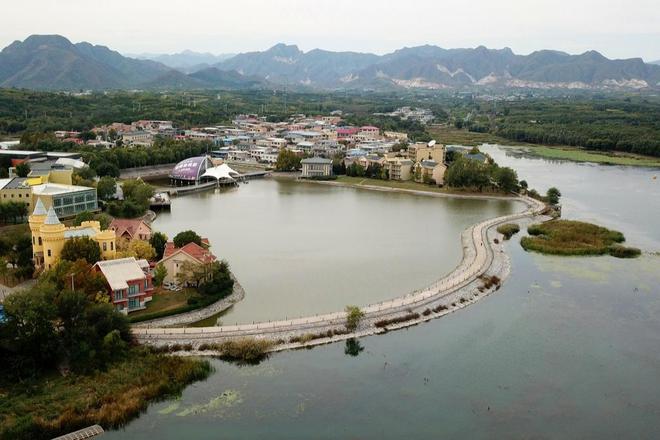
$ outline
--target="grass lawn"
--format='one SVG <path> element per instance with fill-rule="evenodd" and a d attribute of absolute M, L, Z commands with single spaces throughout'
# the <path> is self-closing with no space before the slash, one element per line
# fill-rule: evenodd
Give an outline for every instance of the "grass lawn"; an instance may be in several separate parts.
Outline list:
<path fill-rule="evenodd" d="M 0 439 L 47 439 L 98 423 L 105 429 L 120 427 L 143 412 L 150 402 L 180 393 L 185 386 L 195 381 L 205 379 L 211 372 L 211 365 L 205 360 L 156 354 L 139 347 L 131 350 L 126 359 L 112 364 L 106 371 L 88 375 L 70 375 L 66 377 L 54 374 L 26 383 L 0 385 Z"/>
<path fill-rule="evenodd" d="M 504 195 L 496 192 L 487 192 L 477 193 L 467 190 L 463 191 L 459 189 L 450 189 L 443 187 L 410 181 L 402 181 L 384 180 L 358 177 L 342 176 L 337 176 L 336 182 L 338 182 L 355 186 L 375 186 L 387 188 L 410 190 L 441 193 L 446 194 L 469 194 L 482 195 L 486 194 L 491 195 Z"/>
<path fill-rule="evenodd" d="M 152 294 L 152 300 L 148 302 L 145 309 L 134 312 L 129 315 L 130 318 L 134 318 L 152 314 L 168 311 L 172 311 L 188 306 L 187 300 L 194 295 L 198 295 L 194 289 L 186 289 L 176 292 L 169 291 L 161 288 L 159 288 Z"/>

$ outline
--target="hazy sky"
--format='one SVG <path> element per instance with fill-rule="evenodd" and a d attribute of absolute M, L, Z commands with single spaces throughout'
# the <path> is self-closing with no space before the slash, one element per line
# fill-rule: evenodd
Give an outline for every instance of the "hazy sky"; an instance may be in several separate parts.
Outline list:
<path fill-rule="evenodd" d="M 105 45 L 124 53 L 157 52 L 172 52 L 188 49 L 218 53 L 231 53 L 265 49 L 278 42 L 295 43 L 304 51 L 317 48 L 385 53 L 404 46 L 432 44 L 447 48 L 483 45 L 493 48 L 511 47 L 515 52 L 524 54 L 543 48 L 563 50 L 573 54 L 595 49 L 612 58 L 641 57 L 648 61 L 660 58 L 660 0 L 450 0 L 322 0 L 242 0 L 238 1 L 202 0 L 12 0 L 3 5 L 0 17 L 0 43 L 3 47 L 17 39 L 22 40 L 31 34 L 61 34 L 75 42 L 84 41 Z"/>

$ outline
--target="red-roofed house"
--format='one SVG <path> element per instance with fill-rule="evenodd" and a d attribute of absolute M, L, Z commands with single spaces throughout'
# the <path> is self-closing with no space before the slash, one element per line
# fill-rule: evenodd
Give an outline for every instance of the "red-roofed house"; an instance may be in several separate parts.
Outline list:
<path fill-rule="evenodd" d="M 129 240 L 136 239 L 148 241 L 151 237 L 152 231 L 150 226 L 142 220 L 138 219 L 120 219 L 114 218 L 109 227 L 110 230 L 114 230 L 116 237 L 121 238 L 119 237 Z"/>
<path fill-rule="evenodd" d="M 177 276 L 182 267 L 184 262 L 190 262 L 196 265 L 208 264 L 218 260 L 208 249 L 209 245 L 208 239 L 202 239 L 203 247 L 191 242 L 180 248 L 176 247 L 173 242 L 167 242 L 164 251 L 163 257 L 159 264 L 163 264 L 167 270 L 167 275 L 164 280 L 166 282 L 178 282 Z"/>
<path fill-rule="evenodd" d="M 103 261 L 99 261 L 93 266 L 93 270 L 101 273 L 104 277 L 107 283 L 108 293 L 111 299 L 111 302 L 117 310 L 125 314 L 134 311 L 144 309 L 147 302 L 151 300 L 153 288 L 152 276 L 149 272 L 149 263 L 145 260 L 137 260 L 132 257 L 127 258 Z"/>

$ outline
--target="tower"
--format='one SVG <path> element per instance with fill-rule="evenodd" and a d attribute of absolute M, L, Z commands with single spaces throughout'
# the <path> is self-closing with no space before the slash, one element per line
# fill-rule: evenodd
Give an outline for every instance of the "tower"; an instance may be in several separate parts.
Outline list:
<path fill-rule="evenodd" d="M 41 198 L 38 198 L 33 213 L 29 216 L 28 221 L 32 236 L 33 260 L 36 268 L 43 266 L 43 245 L 41 233 L 41 228 L 47 216 L 47 212 Z"/>
<path fill-rule="evenodd" d="M 59 220 L 52 206 L 48 210 L 46 217 L 40 230 L 43 244 L 43 252 L 44 268 L 47 270 L 51 268 L 59 259 L 64 245 L 65 239 L 64 233 L 66 228 Z"/>

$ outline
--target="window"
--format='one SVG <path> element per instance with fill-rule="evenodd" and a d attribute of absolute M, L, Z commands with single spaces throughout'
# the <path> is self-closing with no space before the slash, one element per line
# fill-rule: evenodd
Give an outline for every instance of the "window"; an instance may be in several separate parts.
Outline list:
<path fill-rule="evenodd" d="M 113 251 L 114 249 L 114 242 L 111 241 L 110 244 L 110 250 Z"/>
<path fill-rule="evenodd" d="M 122 290 L 116 290 L 114 291 L 114 295 L 115 301 L 117 301 L 123 299 L 123 294 Z"/>
<path fill-rule="evenodd" d="M 47 252 L 48 257 L 51 257 L 51 249 L 48 249 Z"/>
<path fill-rule="evenodd" d="M 40 237 L 38 237 L 38 243 L 40 247 L 42 244 L 42 238 Z"/>
<path fill-rule="evenodd" d="M 103 241 L 102 248 L 104 252 L 107 251 L 107 244 L 108 243 L 104 242 Z"/>
<path fill-rule="evenodd" d="M 136 285 L 130 285 L 129 288 L 129 296 L 134 295 L 138 293 L 138 286 Z"/>
<path fill-rule="evenodd" d="M 144 289 L 147 290 L 148 288 L 148 279 L 145 279 L 144 282 Z"/>

